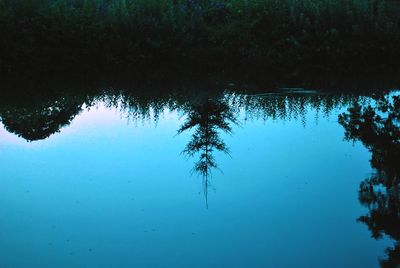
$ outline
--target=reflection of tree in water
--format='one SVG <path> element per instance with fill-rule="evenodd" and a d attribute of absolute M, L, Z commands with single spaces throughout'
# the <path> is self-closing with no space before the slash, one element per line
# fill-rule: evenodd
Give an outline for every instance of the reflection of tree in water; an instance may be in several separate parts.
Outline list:
<path fill-rule="evenodd" d="M 62 98 L 55 101 L 23 105 L 4 107 L 0 112 L 1 120 L 7 131 L 11 132 L 29 141 L 45 139 L 57 132 L 64 126 L 69 125 L 72 120 L 81 110 L 82 102 L 69 98 Z"/>
<path fill-rule="evenodd" d="M 186 87 L 183 95 L 183 89 L 169 90 L 165 88 L 159 90 L 140 86 L 136 88 L 121 89 L 115 88 L 103 88 L 74 91 L 70 92 L 61 88 L 59 93 L 54 93 L 49 87 L 37 92 L 33 89 L 29 101 L 20 98 L 21 93 L 10 91 L 6 94 L 6 98 L 0 97 L 0 116 L 7 130 L 30 141 L 44 139 L 59 131 L 63 127 L 69 124 L 76 114 L 80 112 L 83 103 L 88 109 L 94 105 L 101 103 L 110 108 L 117 108 L 132 121 L 149 120 L 157 121 L 160 115 L 166 110 L 185 111 L 188 106 L 192 107 L 196 106 L 199 90 L 196 86 L 187 92 Z M 206 94 L 219 96 L 223 95 L 224 102 L 234 110 L 242 109 L 246 115 L 246 119 L 259 119 L 288 120 L 300 118 L 305 123 L 305 114 L 310 107 L 327 115 L 335 108 L 342 107 L 349 104 L 351 97 L 338 94 L 334 95 L 273 93 L 248 95 L 235 92 L 224 92 L 213 89 Z"/>
<path fill-rule="evenodd" d="M 238 123 L 235 113 L 226 101 L 214 101 L 209 99 L 201 104 L 193 106 L 193 107 L 188 113 L 188 117 L 185 123 L 178 129 L 178 134 L 193 128 L 195 129 L 190 141 L 182 152 L 189 157 L 193 157 L 198 154 L 199 158 L 194 167 L 193 171 L 201 175 L 203 179 L 203 187 L 207 202 L 208 189 L 210 185 L 210 181 L 209 181 L 212 169 L 218 168 L 214 155 L 214 151 L 220 151 L 229 154 L 229 149 L 220 136 L 220 132 L 232 133 L 232 129 L 230 123 Z"/>
<path fill-rule="evenodd" d="M 387 235 L 396 241 L 393 248 L 387 248 L 387 258 L 380 261 L 381 267 L 386 268 L 400 268 L 400 190 L 399 192 L 400 181 L 400 97 L 396 96 L 391 99 L 387 98 L 379 99 L 374 107 L 371 106 L 363 107 L 356 103 L 347 113 L 340 116 L 338 121 L 345 127 L 345 136 L 347 140 L 360 141 L 367 147 L 372 154 L 371 162 L 371 166 L 376 169 L 376 173 L 369 178 L 365 180 L 360 184 L 359 197 L 360 202 L 369 209 L 369 213 L 357 220 L 367 225 L 372 234 L 375 239 L 380 239 L 383 235 Z"/>
<path fill-rule="evenodd" d="M 299 120 L 305 127 L 307 123 L 307 115 L 309 111 L 315 111 L 315 123 L 318 123 L 318 120 L 323 117 L 328 118 L 333 110 L 335 109 L 347 107 L 353 102 L 354 97 L 350 94 L 329 94 L 325 92 L 315 93 L 289 92 L 269 92 L 261 94 L 230 94 L 229 98 L 231 103 L 241 109 L 245 112 L 245 120 L 261 119 L 262 120 L 277 120 L 282 121 Z"/>

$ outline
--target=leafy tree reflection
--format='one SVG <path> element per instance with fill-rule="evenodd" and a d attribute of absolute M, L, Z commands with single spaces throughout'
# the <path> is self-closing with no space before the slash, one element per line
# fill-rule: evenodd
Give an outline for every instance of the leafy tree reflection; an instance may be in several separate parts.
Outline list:
<path fill-rule="evenodd" d="M 194 129 L 191 139 L 184 149 L 182 153 L 189 157 L 193 157 L 198 154 L 200 159 L 194 164 L 193 172 L 200 174 L 203 179 L 203 189 L 206 200 L 206 204 L 208 207 L 208 191 L 210 184 L 210 178 L 212 169 L 218 169 L 214 154 L 215 151 L 220 151 L 229 155 L 229 149 L 220 136 L 220 131 L 231 134 L 232 130 L 230 123 L 239 124 L 234 109 L 225 101 L 221 100 L 217 101 L 208 99 L 206 101 L 198 105 L 193 105 L 188 112 L 188 116 L 186 122 L 182 125 L 178 131 L 179 134 L 190 129 Z"/>
<path fill-rule="evenodd" d="M 381 268 L 400 268 L 400 194 L 399 190 L 400 182 L 400 96 L 394 96 L 392 97 L 383 97 L 377 100 L 374 106 L 370 105 L 363 107 L 357 103 L 344 114 L 339 117 L 339 122 L 345 127 L 345 139 L 355 141 L 359 140 L 367 147 L 372 154 L 371 165 L 377 172 L 360 184 L 359 195 L 359 201 L 369 209 L 369 213 L 359 218 L 358 221 L 367 225 L 374 238 L 378 239 L 385 235 L 387 235 L 395 241 L 395 246 L 386 250 L 387 255 L 386 259 L 380 260 Z"/>
<path fill-rule="evenodd" d="M 15 106 L 9 106 L 1 107 L 0 112 L 1 122 L 5 125 L 6 130 L 28 141 L 35 141 L 45 139 L 57 132 L 63 127 L 70 124 L 74 117 L 81 112 L 84 101 L 73 98 L 60 98 L 56 100 L 39 102 L 26 104 L 22 104 Z"/>

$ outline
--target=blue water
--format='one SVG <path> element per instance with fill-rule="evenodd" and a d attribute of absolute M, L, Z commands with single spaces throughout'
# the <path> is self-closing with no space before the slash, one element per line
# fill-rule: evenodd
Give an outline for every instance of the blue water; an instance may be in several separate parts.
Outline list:
<path fill-rule="evenodd" d="M 192 170 L 197 156 L 189 157 L 182 152 L 194 132 L 193 128 L 178 135 L 177 131 L 188 118 L 188 113 L 180 108 L 163 107 L 155 120 L 154 110 L 144 119 L 132 116 L 127 109 L 108 105 L 104 100 L 97 100 L 90 108 L 85 104 L 69 125 L 47 138 L 29 142 L 0 126 L 0 268 L 127 267 L 269 267 L 278 268 L 295 267 L 314 268 L 379 267 L 379 259 L 385 258 L 385 249 L 395 243 L 388 235 L 376 240 L 366 226 L 356 220 L 368 212 L 368 208 L 361 205 L 358 196 L 359 184 L 374 171 L 369 162 L 371 154 L 361 142 L 344 141 L 344 129 L 338 122 L 338 115 L 346 111 L 350 104 L 339 105 L 328 111 L 307 103 L 303 112 L 292 115 L 274 117 L 249 111 L 249 107 L 239 106 L 235 113 L 238 123 L 230 125 L 233 133 L 220 132 L 220 137 L 229 148 L 229 155 L 216 150 L 214 156 L 218 166 L 208 178 L 210 185 L 205 189 L 203 176 Z"/>

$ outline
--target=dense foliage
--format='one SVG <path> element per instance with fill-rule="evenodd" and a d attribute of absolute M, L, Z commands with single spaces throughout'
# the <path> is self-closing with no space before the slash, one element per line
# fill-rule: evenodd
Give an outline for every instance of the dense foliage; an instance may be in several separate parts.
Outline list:
<path fill-rule="evenodd" d="M 382 0 L 0 0 L 0 68 L 4 71 L 41 66 L 60 66 L 80 64 L 111 66 L 115 65 L 148 66 L 162 64 L 227 65 L 265 67 L 272 69 L 286 70 L 306 65 L 315 66 L 319 68 L 342 68 L 349 69 L 362 66 L 381 67 L 394 66 L 400 58 L 400 34 L 396 8 Z"/>
<path fill-rule="evenodd" d="M 361 182 L 359 192 L 359 199 L 361 203 L 368 208 L 368 213 L 357 220 L 367 225 L 372 235 L 376 239 L 380 239 L 386 235 L 394 241 L 394 246 L 386 249 L 386 258 L 380 260 L 380 264 L 382 268 L 396 268 L 400 267 L 400 193 L 400 168 L 399 164 L 400 158 L 400 99 L 398 95 L 394 95 L 392 98 L 388 96 L 384 97 L 378 96 L 375 105 L 363 105 L 356 102 L 347 112 L 339 116 L 339 123 L 344 127 L 346 140 L 353 141 L 361 141 L 366 148 L 371 152 L 372 156 L 370 162 L 375 171 L 371 176 Z"/>

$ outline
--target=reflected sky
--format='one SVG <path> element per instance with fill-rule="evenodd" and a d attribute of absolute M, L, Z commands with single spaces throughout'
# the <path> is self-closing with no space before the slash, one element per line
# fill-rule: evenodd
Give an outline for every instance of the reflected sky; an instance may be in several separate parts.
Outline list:
<path fill-rule="evenodd" d="M 338 116 L 348 110 L 352 103 L 330 101 L 320 96 L 302 96 L 246 97 L 227 94 L 220 97 L 234 108 L 238 124 L 230 123 L 231 134 L 218 130 L 219 136 L 229 148 L 231 154 L 216 150 L 214 156 L 219 168 L 213 170 L 208 191 L 208 209 L 205 203 L 201 176 L 190 172 L 197 160 L 196 156 L 187 158 L 181 153 L 193 137 L 194 129 L 177 134 L 182 125 L 188 120 L 191 107 L 201 105 L 208 98 L 200 98 L 188 103 L 161 106 L 156 112 L 152 105 L 147 116 L 132 116 L 132 110 L 119 100 L 111 106 L 109 99 L 99 99 L 89 105 L 85 101 L 70 123 L 48 138 L 30 142 L 7 131 L 2 124 L 0 131 L 0 214 L 0 244 L 2 264 L 5 268 L 34 267 L 300 267 L 379 267 L 379 259 L 385 258 L 385 248 L 393 246 L 393 241 L 385 236 L 379 240 L 372 239 L 368 228 L 356 220 L 369 211 L 358 200 L 360 183 L 374 172 L 370 164 L 371 154 L 360 141 L 348 142 L 344 140 L 344 129 L 338 122 Z M 323 105 L 318 105 L 309 98 L 322 99 Z"/>

